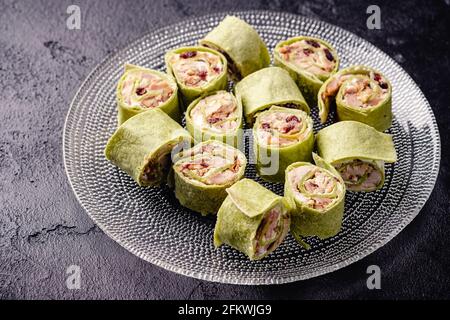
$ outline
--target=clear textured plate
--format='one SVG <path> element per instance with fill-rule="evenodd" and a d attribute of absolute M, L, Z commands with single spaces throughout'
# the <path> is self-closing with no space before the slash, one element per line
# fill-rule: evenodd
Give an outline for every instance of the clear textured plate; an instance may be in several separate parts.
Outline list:
<path fill-rule="evenodd" d="M 184 45 L 193 45 L 224 18 L 225 14 L 215 14 L 195 18 L 151 32 L 105 60 L 88 76 L 74 98 L 67 116 L 64 132 L 64 162 L 69 180 L 81 205 L 106 234 L 132 253 L 154 264 L 177 273 L 211 281 L 240 284 L 261 284 L 284 283 L 310 278 L 342 268 L 366 256 L 391 240 L 417 215 L 432 191 L 439 170 L 440 154 L 440 138 L 433 113 L 423 94 L 407 73 L 392 59 L 370 43 L 343 29 L 320 21 L 285 13 L 252 11 L 232 13 L 244 19 L 255 27 L 271 50 L 279 40 L 302 34 L 324 38 L 338 50 L 343 68 L 352 64 L 364 64 L 380 70 L 389 78 L 393 86 L 393 105 L 394 121 L 390 132 L 393 136 L 399 161 L 393 165 L 386 165 L 386 183 L 380 191 L 369 193 L 348 193 L 342 230 L 337 236 L 323 241 L 313 238 L 307 240 L 313 247 L 308 251 L 299 246 L 290 235 L 273 254 L 261 261 L 251 262 L 243 254 L 226 246 L 214 250 L 212 239 L 215 217 L 203 217 L 180 206 L 169 188 L 140 188 L 125 174 L 105 160 L 103 152 L 107 140 L 116 127 L 116 112 L 115 91 L 116 83 L 126 62 L 162 70 L 165 50 Z M 261 181 L 256 177 L 253 165 L 249 165 L 245 176 Z M 282 185 L 263 183 L 277 193 L 282 194 Z M 316 130 L 321 129 L 315 108 L 313 115 Z"/>

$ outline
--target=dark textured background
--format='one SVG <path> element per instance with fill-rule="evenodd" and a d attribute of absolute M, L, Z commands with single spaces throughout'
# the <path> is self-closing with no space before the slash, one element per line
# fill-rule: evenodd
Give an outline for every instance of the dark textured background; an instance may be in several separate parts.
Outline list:
<path fill-rule="evenodd" d="M 449 40 L 450 0 L 432 1 L 373 1 L 381 7 L 382 30 L 366 29 L 366 7 L 373 2 L 348 2 L 333 0 L 320 2 L 293 0 L 229 1 L 225 0 L 101 1 L 0 1 L 0 298 L 57 298 L 218 299 L 253 299 L 394 298 L 450 298 L 450 230 L 449 207 L 450 169 L 448 160 L 450 143 L 449 126 Z M 431 104 L 439 125 L 442 142 L 442 158 L 440 174 L 434 192 L 417 218 L 391 242 L 363 260 L 339 271 L 306 281 L 276 286 L 239 286 L 210 283 L 177 275 L 145 262 L 127 252 L 99 230 L 76 201 L 66 178 L 62 158 L 62 131 L 65 116 L 72 98 L 84 78 L 105 56 L 138 38 L 150 30 L 194 16 L 213 12 L 246 9 L 282 10 L 312 17 L 343 27 L 370 41 L 398 61 L 420 86 Z M 82 267 L 82 289 L 69 291 L 65 286 L 66 269 L 71 263 Z M 372 264 L 380 265 L 382 272 L 382 290 L 369 291 L 366 286 L 366 267 Z M 81 31 L 71 31 L 66 28 L 66 7 L 71 4 L 80 5 L 82 14 Z"/>

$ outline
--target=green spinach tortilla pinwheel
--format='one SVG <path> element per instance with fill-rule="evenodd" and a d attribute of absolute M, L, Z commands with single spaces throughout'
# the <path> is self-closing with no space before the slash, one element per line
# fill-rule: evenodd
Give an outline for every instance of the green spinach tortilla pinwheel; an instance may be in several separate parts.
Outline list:
<path fill-rule="evenodd" d="M 306 100 L 311 107 L 317 105 L 317 94 L 323 83 L 327 79 L 339 69 L 339 58 L 334 48 L 328 43 L 320 39 L 304 36 L 300 36 L 281 41 L 277 44 L 274 50 L 274 64 L 287 70 L 299 87 Z"/>
<path fill-rule="evenodd" d="M 176 83 L 172 77 L 164 73 L 158 71 L 129 64 L 126 64 L 122 75 L 118 83 L 116 92 L 118 108 L 118 123 L 120 125 L 128 119 L 137 114 L 151 109 L 158 108 L 166 113 L 177 122 L 181 122 L 181 116 L 178 101 L 178 88 Z"/>
<path fill-rule="evenodd" d="M 253 27 L 248 24 L 244 21 L 234 16 L 227 16 L 219 25 L 206 35 L 204 39 L 200 41 L 201 45 L 214 49 L 222 53 L 228 59 L 228 70 L 232 80 L 240 80 L 250 74 L 258 70 L 269 66 L 270 62 L 270 56 L 267 47 Z"/>
<path fill-rule="evenodd" d="M 315 154 L 313 154 L 314 161 L 316 165 L 306 162 L 297 162 L 290 165 L 286 170 L 286 176 L 284 194 L 291 205 L 291 232 L 295 238 L 306 236 L 317 236 L 322 239 L 334 236 L 340 231 L 344 210 L 344 204 L 346 188 L 344 182 L 334 167 L 327 163 L 321 158 Z"/>
<path fill-rule="evenodd" d="M 327 80 L 321 88 L 318 94 L 318 105 L 321 122 L 324 123 L 327 119 L 331 104 L 334 102 L 336 106 L 336 113 L 339 121 L 353 120 L 361 122 L 371 126 L 380 131 L 384 131 L 390 127 L 392 122 L 392 88 L 390 83 L 386 77 L 379 72 L 371 68 L 364 66 L 353 66 L 341 70 Z"/>
<path fill-rule="evenodd" d="M 214 243 L 216 247 L 226 244 L 244 253 L 252 260 L 259 260 L 271 253 L 278 247 L 285 237 L 289 229 L 290 222 L 289 209 L 286 200 L 270 191 L 253 180 L 247 179 L 242 179 L 226 190 L 228 194 L 219 210 L 214 232 Z"/>
<path fill-rule="evenodd" d="M 245 119 L 248 124 L 252 126 L 257 113 L 269 108 L 274 105 L 303 110 L 309 115 L 310 110 L 301 92 L 287 71 L 278 67 L 268 67 L 260 70 L 251 74 L 235 85 L 235 90 L 236 96 L 242 103 Z"/>
<path fill-rule="evenodd" d="M 302 110 L 286 108 L 277 106 L 273 106 L 268 110 L 264 111 L 259 114 L 253 127 L 253 146 L 256 162 L 256 168 L 259 175 L 266 180 L 274 182 L 284 182 L 285 170 L 291 163 L 299 161 L 310 161 L 314 145 L 313 122 L 311 118 Z"/>
<path fill-rule="evenodd" d="M 181 153 L 173 166 L 174 172 L 175 195 L 182 205 L 204 215 L 216 213 L 227 195 L 226 189 L 243 177 L 246 165 L 246 159 L 244 154 L 240 151 L 228 145 L 218 141 L 209 140 L 196 145 L 192 148 Z"/>
<path fill-rule="evenodd" d="M 384 162 L 391 163 L 398 161 L 393 141 L 391 135 L 380 132 L 372 127 L 360 122 L 352 121 L 342 121 L 320 130 L 316 136 L 316 142 L 318 154 L 327 162 L 334 166 L 344 180 L 348 190 L 353 191 L 373 191 L 379 189 L 383 186 L 385 177 L 384 168 Z"/>
<path fill-rule="evenodd" d="M 105 155 L 107 159 L 127 173 L 141 186 L 150 186 L 159 185 L 165 181 L 172 162 L 171 155 L 173 149 L 184 144 L 191 144 L 192 138 L 188 132 L 166 114 L 158 108 L 156 108 L 136 115 L 126 121 L 116 130 L 107 143 L 105 150 Z"/>
<path fill-rule="evenodd" d="M 229 144 L 235 147 L 239 148 L 242 141 L 242 107 L 240 102 L 235 98 L 233 94 L 223 90 L 221 90 L 203 96 L 193 101 L 189 106 L 186 112 L 186 127 L 196 141 L 218 140 Z"/>
<path fill-rule="evenodd" d="M 182 47 L 167 52 L 165 56 L 166 69 L 169 74 L 173 75 L 179 87 L 182 95 L 185 108 L 194 100 L 203 94 L 219 90 L 225 89 L 227 85 L 227 62 L 224 56 L 215 50 L 203 47 Z"/>

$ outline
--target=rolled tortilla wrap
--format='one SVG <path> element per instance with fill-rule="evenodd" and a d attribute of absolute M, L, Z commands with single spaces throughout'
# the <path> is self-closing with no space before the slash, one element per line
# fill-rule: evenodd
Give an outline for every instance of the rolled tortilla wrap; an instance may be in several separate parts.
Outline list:
<path fill-rule="evenodd" d="M 140 113 L 123 123 L 110 138 L 105 149 L 105 155 L 107 159 L 127 173 L 141 186 L 150 186 L 159 185 L 165 181 L 172 162 L 171 159 L 171 153 L 173 149 L 181 144 L 190 144 L 192 141 L 191 135 L 165 113 L 158 108 L 144 112 Z"/>
<path fill-rule="evenodd" d="M 238 83 L 235 87 L 236 98 L 241 101 L 243 108 L 245 119 L 248 124 L 252 126 L 257 113 L 275 105 L 302 110 L 309 114 L 310 110 L 299 89 L 292 78 L 290 77 L 288 72 L 281 68 L 277 67 L 268 67 L 260 70 L 248 76 Z"/>
<path fill-rule="evenodd" d="M 353 191 L 372 191 L 382 188 L 384 181 L 384 162 L 392 163 L 397 161 L 397 156 L 391 135 L 382 133 L 372 127 L 360 122 L 352 121 L 342 121 L 320 130 L 316 136 L 316 142 L 318 154 L 327 162 L 334 166 L 340 174 L 344 181 L 348 190 Z"/>
<path fill-rule="evenodd" d="M 386 77 L 379 72 L 371 68 L 364 66 L 353 66 L 341 70 L 326 81 L 318 92 L 318 98 L 319 116 L 323 124 L 327 119 L 330 108 L 333 103 L 336 105 L 336 113 L 339 121 L 353 120 L 361 122 L 371 126 L 380 131 L 384 131 L 390 127 L 392 122 L 392 88 L 390 83 Z"/>
<path fill-rule="evenodd" d="M 154 70 L 130 64 L 125 64 L 124 73 L 121 77 L 118 83 L 116 93 L 118 108 L 118 124 L 120 125 L 131 117 L 137 114 L 157 107 L 166 113 L 177 122 L 181 122 L 181 116 L 178 101 L 178 88 L 176 83 L 172 77 L 164 73 Z"/>
<path fill-rule="evenodd" d="M 253 27 L 248 24 L 244 21 L 234 16 L 227 16 L 219 25 L 206 35 L 204 39 L 200 41 L 201 45 L 215 49 L 223 54 L 228 59 L 228 70 L 232 80 L 240 80 L 250 74 L 258 70 L 269 66 L 270 62 L 270 56 L 267 47 Z"/>
<path fill-rule="evenodd" d="M 313 121 L 304 111 L 296 109 L 292 109 L 276 106 L 272 106 L 270 109 L 262 112 L 257 116 L 253 131 L 254 146 L 253 146 L 256 162 L 256 168 L 259 175 L 264 179 L 273 182 L 284 182 L 285 170 L 291 163 L 299 161 L 311 161 L 311 157 L 314 144 Z"/>
<path fill-rule="evenodd" d="M 219 90 L 225 89 L 227 85 L 227 62 L 224 56 L 217 51 L 207 48 L 199 46 L 195 47 L 183 47 L 172 50 L 166 53 L 165 58 L 166 67 L 169 74 L 173 75 L 181 91 L 184 105 L 185 108 L 194 100 L 203 94 Z"/>
<path fill-rule="evenodd" d="M 287 203 L 285 199 L 275 194 L 254 181 L 249 179 L 242 179 L 226 190 L 228 194 L 219 210 L 214 232 L 214 243 L 216 247 L 226 244 L 244 253 L 252 260 L 259 260 L 266 256 L 275 250 L 284 239 L 289 229 L 290 220 Z"/>
<path fill-rule="evenodd" d="M 304 236 L 317 236 L 322 239 L 334 236 L 340 231 L 344 210 L 344 202 L 346 189 L 344 182 L 337 171 L 329 164 L 315 154 L 313 154 L 314 161 L 316 165 L 306 162 L 297 162 L 290 165 L 286 170 L 286 176 L 284 194 L 288 200 L 292 207 L 291 216 L 291 232 L 297 235 Z"/>
<path fill-rule="evenodd" d="M 201 96 L 190 104 L 186 112 L 186 127 L 196 141 L 218 140 L 229 144 L 234 147 L 239 148 L 242 142 L 242 126 L 243 122 L 242 117 L 242 107 L 240 102 L 235 98 L 233 94 L 223 90 Z"/>
<path fill-rule="evenodd" d="M 317 103 L 317 94 L 325 80 L 326 80 L 338 70 L 339 66 L 339 58 L 335 49 L 328 43 L 323 40 L 316 38 L 304 36 L 300 36 L 287 39 L 278 43 L 274 50 L 274 64 L 283 68 L 288 71 L 299 87 L 308 104 L 314 107 Z"/>
<path fill-rule="evenodd" d="M 203 215 L 216 214 L 227 194 L 225 190 L 243 177 L 246 165 L 246 159 L 244 154 L 240 151 L 228 145 L 218 141 L 209 140 L 196 145 L 191 149 L 184 151 L 179 155 L 180 159 L 176 161 L 173 167 L 174 173 L 175 194 L 181 205 L 195 211 L 199 212 Z"/>

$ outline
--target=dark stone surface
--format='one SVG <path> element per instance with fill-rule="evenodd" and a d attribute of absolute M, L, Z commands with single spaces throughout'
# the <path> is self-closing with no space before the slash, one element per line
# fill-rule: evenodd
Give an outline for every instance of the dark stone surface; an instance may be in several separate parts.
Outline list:
<path fill-rule="evenodd" d="M 450 1 L 376 1 L 381 8 L 382 29 L 373 31 L 366 28 L 366 8 L 371 2 L 349 2 L 328 0 L 323 2 L 267 0 L 255 1 L 200 0 L 130 1 L 76 1 L 82 12 L 82 30 L 72 32 L 66 28 L 66 8 L 72 1 L 20 1 L 0 0 L 0 269 L 0 298 L 67 298 L 206 299 L 263 298 L 267 299 L 426 298 L 450 298 L 450 232 L 449 206 L 450 170 L 448 158 L 450 154 L 448 77 L 450 68 L 449 37 Z M 398 61 L 422 88 L 436 115 L 442 139 L 442 158 L 440 174 L 434 192 L 417 218 L 391 242 L 363 260 L 339 271 L 306 281 L 276 286 L 235 286 L 204 282 L 171 273 L 143 261 L 127 252 L 99 230 L 80 207 L 69 186 L 62 161 L 62 132 L 65 116 L 75 92 L 92 68 L 108 54 L 124 46 L 152 29 L 176 22 L 188 17 L 213 12 L 246 9 L 282 10 L 317 18 L 347 29 L 372 42 Z M 380 265 L 382 272 L 382 290 L 369 291 L 366 286 L 366 267 L 372 264 Z M 71 263 L 82 267 L 81 290 L 68 290 L 65 285 L 66 269 Z"/>

